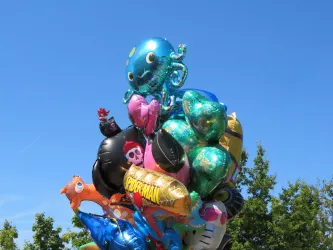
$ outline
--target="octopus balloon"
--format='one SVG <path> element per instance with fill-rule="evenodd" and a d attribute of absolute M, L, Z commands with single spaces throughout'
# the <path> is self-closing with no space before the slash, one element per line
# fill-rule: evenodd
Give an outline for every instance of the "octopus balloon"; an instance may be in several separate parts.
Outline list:
<path fill-rule="evenodd" d="M 182 62 L 186 54 L 186 44 L 179 44 L 177 54 L 169 41 L 158 37 L 145 40 L 132 49 L 126 62 L 126 75 L 131 87 L 125 94 L 123 101 L 127 104 L 133 95 L 134 94 L 138 94 L 144 97 L 152 96 L 161 103 L 162 111 L 167 112 L 176 107 L 175 102 L 177 97 L 178 89 L 182 87 L 187 77 L 188 71 L 186 66 Z"/>

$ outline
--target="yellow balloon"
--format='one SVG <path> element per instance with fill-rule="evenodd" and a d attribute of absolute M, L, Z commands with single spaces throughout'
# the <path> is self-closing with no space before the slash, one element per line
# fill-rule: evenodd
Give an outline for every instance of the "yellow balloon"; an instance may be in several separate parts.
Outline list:
<path fill-rule="evenodd" d="M 231 157 L 232 161 L 232 165 L 228 173 L 226 178 L 225 183 L 233 187 L 235 186 L 235 179 L 237 176 L 239 170 L 239 165 L 241 158 L 242 151 L 243 145 L 243 132 L 242 125 L 236 117 L 236 113 L 231 113 L 233 114 L 228 115 L 228 125 L 225 132 L 221 138 L 220 138 L 219 142 L 229 153 Z"/>
<path fill-rule="evenodd" d="M 191 202 L 189 193 L 185 186 L 178 180 L 167 175 L 133 165 L 132 165 L 126 173 L 124 177 L 124 187 L 129 198 L 134 202 L 134 194 L 139 193 L 142 198 L 143 206 L 147 206 L 160 207 L 166 210 L 179 215 L 188 216 L 191 212 Z"/>

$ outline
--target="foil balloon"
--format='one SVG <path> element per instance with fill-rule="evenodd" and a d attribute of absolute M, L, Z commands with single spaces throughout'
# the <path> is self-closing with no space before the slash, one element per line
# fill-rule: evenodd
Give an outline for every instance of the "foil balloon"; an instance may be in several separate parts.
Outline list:
<path fill-rule="evenodd" d="M 197 192 L 203 199 L 207 196 L 224 180 L 229 170 L 231 163 L 230 157 L 228 153 L 224 148 L 217 144 L 203 147 L 199 146 L 192 150 L 188 155 L 190 163 L 192 170 L 190 184 L 188 188 Z"/>
<path fill-rule="evenodd" d="M 192 88 L 187 88 L 185 89 L 181 89 L 181 91 L 182 91 L 184 95 L 186 91 L 194 91 L 199 93 L 204 96 L 211 101 L 215 102 L 219 102 L 219 100 L 216 96 L 216 95 L 208 91 L 200 89 Z"/>
<path fill-rule="evenodd" d="M 100 250 L 96 243 L 92 242 L 89 242 L 91 243 L 88 243 L 79 247 L 79 250 Z"/>
<path fill-rule="evenodd" d="M 186 153 L 188 152 L 199 144 L 199 141 L 193 129 L 189 126 L 187 122 L 183 120 L 167 120 L 163 125 L 163 129 L 175 138 L 179 144 L 183 147 L 184 152 Z"/>
<path fill-rule="evenodd" d="M 214 191 L 212 196 L 215 200 L 223 202 L 227 210 L 228 216 L 228 220 L 232 219 L 240 213 L 244 205 L 244 200 L 240 192 L 236 188 L 232 188 L 228 186 L 220 187 L 219 185 Z"/>
<path fill-rule="evenodd" d="M 229 153 L 232 161 L 231 166 L 226 179 L 225 182 L 229 184 L 231 187 L 235 187 L 237 175 L 240 169 L 239 165 L 241 158 L 243 146 L 243 132 L 242 125 L 236 117 L 236 113 L 233 113 L 228 116 L 228 124 L 224 134 L 220 139 L 220 143 Z"/>
<path fill-rule="evenodd" d="M 145 210 L 146 216 L 138 211 L 136 211 L 134 215 L 135 221 L 139 231 L 146 237 L 150 238 L 155 244 L 156 248 L 160 250 L 167 249 L 182 250 L 182 241 L 179 233 L 176 232 L 173 228 L 167 227 L 165 223 L 162 220 L 156 219 L 160 216 L 165 216 L 165 211 L 155 208 L 150 207 L 146 212 Z"/>
<path fill-rule="evenodd" d="M 157 99 L 162 104 L 162 112 L 172 109 L 175 98 L 169 94 L 175 89 L 182 87 L 187 77 L 187 67 L 182 62 L 186 54 L 186 45 L 182 44 L 178 46 L 177 54 L 170 42 L 163 38 L 156 37 L 154 38 L 146 39 L 131 49 L 127 62 L 126 63 L 126 76 L 131 88 L 126 93 L 123 100 L 125 104 L 130 100 L 133 94 L 138 94 L 146 97 L 150 95 Z"/>
<path fill-rule="evenodd" d="M 188 91 L 184 94 L 183 101 L 183 107 L 185 115 L 187 121 L 198 137 L 208 142 L 218 142 L 220 138 L 224 132 L 227 125 L 227 116 L 225 110 L 221 104 L 217 102 L 211 101 L 203 95 L 195 91 Z"/>
<path fill-rule="evenodd" d="M 199 212 L 202 205 L 202 201 L 200 197 L 197 193 L 193 191 L 190 194 L 192 206 L 191 214 L 180 221 L 174 221 L 172 225 L 172 226 L 178 233 L 182 234 L 185 232 L 194 230 L 198 232 L 202 231 L 205 227 L 207 222 L 203 220 L 200 216 Z"/>
<path fill-rule="evenodd" d="M 184 155 L 185 160 L 184 160 L 183 164 L 178 172 L 174 173 L 171 173 L 167 171 L 160 167 L 160 166 L 155 160 L 152 153 L 152 144 L 147 142 L 146 149 L 145 147 L 144 166 L 145 168 L 151 170 L 170 176 L 176 179 L 181 182 L 186 186 L 189 182 L 190 169 L 188 159 L 186 155 Z"/>
<path fill-rule="evenodd" d="M 156 100 L 152 100 L 149 105 L 145 98 L 139 95 L 134 94 L 136 95 L 133 95 L 128 104 L 128 111 L 130 119 L 136 127 L 143 129 L 144 132 L 147 137 L 153 133 L 156 126 L 156 122 L 159 114 L 160 108 L 159 104 Z"/>
<path fill-rule="evenodd" d="M 146 240 L 142 234 L 129 223 L 123 220 L 106 218 L 78 211 L 77 214 L 78 217 L 82 223 L 90 232 L 92 238 L 101 250 L 126 250 L 130 249 L 143 250 L 147 250 L 147 244 Z"/>
<path fill-rule="evenodd" d="M 109 199 L 105 198 L 98 192 L 93 184 L 86 184 L 80 176 L 73 176 L 72 180 L 61 189 L 60 193 L 65 195 L 69 199 L 71 208 L 75 210 L 80 206 L 82 201 L 90 201 L 100 205 L 103 210 L 110 218 L 115 217 L 122 219 L 134 224 L 133 214 L 133 210 L 129 208 L 131 206 L 131 202 L 127 198 L 125 194 L 115 194 Z"/>
<path fill-rule="evenodd" d="M 121 132 L 121 129 L 116 122 L 114 118 L 115 117 L 112 117 L 108 119 L 107 117 L 110 111 L 106 111 L 105 108 L 102 108 L 98 109 L 98 119 L 100 120 L 99 129 L 100 127 L 100 132 L 106 137 L 112 137 Z"/>
<path fill-rule="evenodd" d="M 152 143 L 152 154 L 155 160 L 161 168 L 170 173 L 175 173 L 179 172 L 184 165 L 185 161 L 185 154 L 183 149 L 181 145 L 165 130 L 161 128 L 156 134 Z"/>
<path fill-rule="evenodd" d="M 92 174 L 93 182 L 98 192 L 105 196 L 109 198 L 115 193 L 124 192 L 123 187 L 123 178 L 127 169 L 129 169 L 132 164 L 128 160 L 125 155 L 123 151 L 124 144 L 128 141 L 134 141 L 143 148 L 145 144 L 145 140 L 143 136 L 134 126 L 130 126 L 111 138 L 105 138 L 100 145 L 98 152 L 98 158 L 93 167 Z"/>
<path fill-rule="evenodd" d="M 129 162 L 137 166 L 143 167 L 145 150 L 140 144 L 134 141 L 126 141 L 123 147 L 123 151 L 125 155 Z"/>
<path fill-rule="evenodd" d="M 219 249 L 219 247 L 225 234 L 226 230 L 227 214 L 226 209 L 222 202 L 208 201 L 203 204 L 200 210 L 200 215 L 206 222 L 206 226 L 203 232 L 198 232 L 194 231 L 190 232 L 186 232 L 183 238 L 185 244 L 190 245 L 193 250 L 212 250 Z"/>
<path fill-rule="evenodd" d="M 128 196 L 135 205 L 139 200 L 141 206 L 153 206 L 162 208 L 173 213 L 186 216 L 190 214 L 191 208 L 191 202 L 189 194 L 186 188 L 182 183 L 175 179 L 166 175 L 132 165 L 132 166 L 126 173 L 124 177 L 124 187 Z"/>

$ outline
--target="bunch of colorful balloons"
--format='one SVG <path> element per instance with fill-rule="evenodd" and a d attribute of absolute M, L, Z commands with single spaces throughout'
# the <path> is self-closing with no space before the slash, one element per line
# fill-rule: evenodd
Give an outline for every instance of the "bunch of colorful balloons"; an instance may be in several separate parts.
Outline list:
<path fill-rule="evenodd" d="M 234 113 L 227 115 L 227 107 L 212 93 L 199 89 L 182 89 L 188 74 L 188 69 L 183 63 L 187 50 L 184 44 L 179 45 L 176 52 L 170 42 L 162 38 L 151 38 L 140 43 L 132 49 L 126 62 L 126 76 L 130 86 L 123 99 L 128 108 L 128 114 L 132 125 L 124 129 L 120 128 L 113 117 L 108 118 L 109 111 L 102 108 L 98 110 L 101 133 L 106 137 L 100 145 L 97 158 L 92 171 L 93 184 L 87 184 L 77 175 L 61 190 L 70 201 L 71 207 L 90 232 L 94 242 L 81 247 L 81 249 L 134 249 L 141 250 L 148 249 L 169 250 L 191 249 L 195 250 L 210 249 L 227 249 L 231 243 L 231 237 L 226 234 L 226 223 L 239 213 L 243 205 L 243 199 L 235 186 L 241 156 L 243 136 L 242 126 Z M 96 202 L 104 211 L 103 215 L 97 215 L 81 212 L 78 208 L 83 200 Z"/>

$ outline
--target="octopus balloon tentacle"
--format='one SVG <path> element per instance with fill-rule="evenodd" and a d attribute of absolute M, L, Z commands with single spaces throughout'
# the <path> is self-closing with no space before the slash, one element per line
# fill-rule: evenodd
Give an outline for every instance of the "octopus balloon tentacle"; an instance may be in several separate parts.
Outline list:
<path fill-rule="evenodd" d="M 180 44 L 176 53 L 175 50 L 169 41 L 163 38 L 155 37 L 146 40 L 136 46 L 132 49 L 126 62 L 126 66 L 127 79 L 131 87 L 125 94 L 123 100 L 124 103 L 128 103 L 135 93 L 144 97 L 151 96 L 160 102 L 162 107 L 162 113 L 168 113 L 175 105 L 175 99 L 179 96 L 181 96 L 178 89 L 183 86 L 188 74 L 188 69 L 182 62 L 186 54 L 187 48 L 185 44 Z"/>
<path fill-rule="evenodd" d="M 184 85 L 186 79 L 188 74 L 188 70 L 186 66 L 184 64 L 177 62 L 172 62 L 171 65 L 172 69 L 175 70 L 181 70 L 183 74 L 177 82 L 171 81 L 173 87 L 180 88 Z"/>
<path fill-rule="evenodd" d="M 186 44 L 180 44 L 178 47 L 178 54 L 177 54 L 174 52 L 170 53 L 172 54 L 170 55 L 173 60 L 178 61 L 182 61 L 186 55 L 187 49 L 187 48 Z"/>
<path fill-rule="evenodd" d="M 136 93 L 133 89 L 128 89 L 125 94 L 123 98 L 123 103 L 126 104 L 130 101 L 131 97 Z"/>

